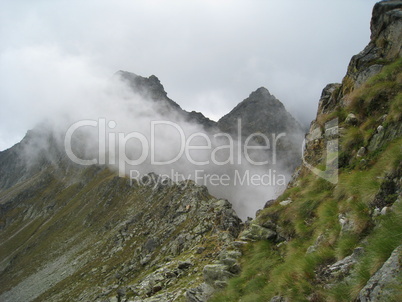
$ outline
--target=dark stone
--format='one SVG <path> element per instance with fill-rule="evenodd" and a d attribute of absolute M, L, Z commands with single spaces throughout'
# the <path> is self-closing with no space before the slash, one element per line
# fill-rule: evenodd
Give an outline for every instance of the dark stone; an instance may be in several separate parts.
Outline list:
<path fill-rule="evenodd" d="M 264 208 L 264 209 L 269 207 L 273 205 L 274 205 L 276 200 L 274 199 L 270 200 L 269 200 L 265 203 Z"/>
<path fill-rule="evenodd" d="M 151 238 L 147 240 L 147 241 L 144 245 L 144 249 L 146 252 L 147 253 L 153 252 L 157 247 L 159 244 L 159 240 L 156 238 Z"/>
<path fill-rule="evenodd" d="M 192 265 L 194 264 L 189 261 L 180 261 L 178 265 L 178 268 L 184 270 L 184 269 L 188 269 L 189 267 L 194 266 Z"/>

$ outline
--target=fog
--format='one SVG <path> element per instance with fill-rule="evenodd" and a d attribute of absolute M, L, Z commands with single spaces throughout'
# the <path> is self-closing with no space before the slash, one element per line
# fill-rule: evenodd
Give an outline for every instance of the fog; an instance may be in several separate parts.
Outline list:
<path fill-rule="evenodd" d="M 276 160 L 265 150 L 252 150 L 245 152 L 242 138 L 219 132 L 216 128 L 206 132 L 202 125 L 188 122 L 174 110 L 166 111 L 163 107 L 166 103 L 152 100 L 137 93 L 118 76 L 102 78 L 97 75 L 81 62 L 72 62 L 57 69 L 65 69 L 63 73 L 53 73 L 51 84 L 52 90 L 47 89 L 45 94 L 39 86 L 32 87 L 31 98 L 39 108 L 57 98 L 53 105 L 31 112 L 35 115 L 43 114 L 43 123 L 37 127 L 25 148 L 25 155 L 29 164 L 36 161 L 39 155 L 46 155 L 50 161 L 55 161 L 54 148 L 54 140 L 48 140 L 45 136 L 51 134 L 59 147 L 75 163 L 83 166 L 97 164 L 108 167 L 123 177 L 128 177 L 134 182 L 144 186 L 143 176 L 151 172 L 162 175 L 161 181 L 166 178 L 185 184 L 189 178 L 200 185 L 205 185 L 213 196 L 230 200 L 239 216 L 244 219 L 254 216 L 256 211 L 264 205 L 266 201 L 275 197 L 285 188 L 290 176 L 289 169 L 284 168 L 280 156 Z M 64 81 L 64 74 L 70 71 L 74 73 L 77 81 L 73 83 Z M 57 53 L 37 54 L 47 60 L 54 56 L 57 60 Z M 270 141 L 271 150 L 275 141 Z M 38 56 L 34 62 L 40 61 Z"/>
<path fill-rule="evenodd" d="M 108 77 L 118 70 L 126 70 L 147 77 L 154 73 L 162 81 L 170 97 L 181 105 L 184 109 L 200 111 L 210 118 L 217 120 L 258 87 L 264 86 L 283 102 L 290 112 L 306 126 L 314 117 L 322 88 L 328 83 L 341 81 L 351 56 L 362 50 L 369 40 L 369 24 L 374 0 L 338 1 L 317 0 L 261 1 L 257 0 L 245 1 L 238 0 L 228 1 L 203 0 L 185 1 L 176 0 L 168 1 L 126 1 L 91 0 L 85 1 L 16 0 L 0 2 L 0 151 L 20 141 L 28 129 L 59 107 L 61 100 L 57 95 L 67 93 L 73 96 L 73 91 L 61 91 L 67 87 L 76 87 L 84 73 L 75 71 L 91 69 L 99 77 Z M 57 88 L 52 78 L 63 75 L 65 87 Z M 51 95 L 53 91 L 57 92 L 47 104 L 40 97 L 44 94 Z M 73 107 L 77 99 L 67 98 Z"/>

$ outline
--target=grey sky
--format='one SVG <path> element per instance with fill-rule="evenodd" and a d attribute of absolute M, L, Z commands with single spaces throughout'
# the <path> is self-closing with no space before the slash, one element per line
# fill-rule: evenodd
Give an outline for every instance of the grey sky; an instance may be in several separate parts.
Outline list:
<path fill-rule="evenodd" d="M 219 0 L 153 1 L 118 1 L 94 0 L 80 1 L 20 0 L 12 1 L 0 0 L 0 150 L 7 148 L 20 140 L 28 129 L 47 116 L 56 114 L 66 106 L 79 106 L 79 98 L 85 96 L 85 89 L 96 89 L 98 80 L 108 78 L 117 70 L 127 70 L 143 76 L 154 74 L 160 79 L 170 97 L 187 110 L 201 111 L 207 116 L 216 120 L 229 111 L 258 87 L 264 86 L 285 104 L 289 111 L 305 124 L 314 118 L 318 101 L 322 89 L 328 82 L 339 82 L 344 75 L 351 56 L 362 50 L 369 40 L 369 25 L 372 7 L 376 1 L 368 0 L 289 0 L 285 1 L 257 0 L 230 1 Z M 79 85 L 81 93 L 75 93 Z"/>

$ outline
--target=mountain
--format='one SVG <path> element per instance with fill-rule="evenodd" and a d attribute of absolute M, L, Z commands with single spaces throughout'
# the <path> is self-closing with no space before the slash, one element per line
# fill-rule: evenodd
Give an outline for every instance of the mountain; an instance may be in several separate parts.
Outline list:
<path fill-rule="evenodd" d="M 93 164 L 86 166 L 74 163 L 66 152 L 64 139 L 66 129 L 60 131 L 50 123 L 43 123 L 28 132 L 21 142 L 11 148 L 0 153 L 0 281 L 0 301 L 196 301 L 203 300 L 210 296 L 217 284 L 226 285 L 221 279 L 238 274 L 240 269 L 237 259 L 241 256 L 240 247 L 243 243 L 235 241 L 243 227 L 243 223 L 227 200 L 213 197 L 206 188 L 187 178 L 177 182 L 153 173 L 151 165 L 141 178 L 119 177 L 114 165 Z M 223 119 L 217 123 L 196 112 L 187 112 L 167 96 L 163 86 L 156 76 L 144 77 L 120 70 L 115 76 L 126 82 L 133 92 L 152 104 L 159 115 L 168 120 L 201 129 L 210 136 L 222 132 L 234 134 L 231 128 L 223 129 L 223 125 L 236 126 L 238 117 L 243 119 L 242 129 L 247 136 L 253 132 L 270 134 L 299 127 L 280 102 L 271 96 L 266 98 L 265 88 L 260 88 Z M 99 159 L 100 155 L 89 142 L 93 137 L 89 132 L 77 133 L 72 142 L 73 153 L 88 160 L 94 157 Z M 267 129 L 266 122 L 277 116 L 286 116 L 287 120 L 274 121 L 275 129 Z M 218 166 L 219 170 L 226 172 L 226 166 Z"/>
<path fill-rule="evenodd" d="M 302 127 L 286 109 L 283 104 L 264 87 L 260 87 L 217 122 L 212 121 L 199 112 L 188 112 L 182 109 L 179 105 L 169 98 L 163 86 L 157 77 L 153 75 L 148 78 L 142 77 L 126 71 L 120 71 L 115 74 L 120 77 L 129 84 L 132 89 L 144 97 L 148 98 L 159 104 L 164 104 L 159 109 L 164 116 L 174 116 L 173 121 L 180 117 L 186 121 L 201 125 L 208 131 L 215 133 L 220 132 L 227 133 L 234 137 L 238 138 L 238 123 L 240 119 L 241 136 L 243 141 L 248 137 L 257 133 L 265 135 L 271 144 L 275 145 L 276 149 L 268 151 L 271 158 L 273 152 L 282 161 L 285 169 L 291 172 L 300 164 L 302 140 L 305 132 Z M 259 140 L 254 138 L 252 142 L 260 146 L 265 144 Z"/>
<path fill-rule="evenodd" d="M 163 86 L 158 78 L 154 74 L 147 78 L 125 71 L 118 71 L 115 75 L 127 83 L 131 87 L 134 92 L 139 93 L 143 97 L 158 103 L 160 112 L 164 115 L 171 115 L 173 112 L 186 121 L 202 125 L 206 129 L 210 129 L 215 127 L 216 123 L 203 115 L 202 113 L 193 111 L 189 112 L 184 110 L 175 102 L 169 98 Z"/>
<path fill-rule="evenodd" d="M 268 201 L 257 213 L 256 218 L 241 222 L 229 201 L 212 196 L 206 187 L 187 179 L 176 181 L 148 171 L 139 178 L 119 177 L 115 167 L 96 164 L 85 166 L 71 163 L 65 152 L 62 136 L 45 123 L 29 132 L 21 142 L 0 154 L 0 301 L 143 301 L 147 302 L 166 301 L 398 301 L 402 295 L 401 281 L 402 231 L 402 107 L 401 103 L 402 83 L 402 1 L 381 1 L 374 6 L 371 27 L 371 41 L 363 51 L 352 58 L 342 83 L 329 84 L 324 89 L 319 101 L 316 119 L 311 123 L 304 150 L 303 163 L 294 172 L 288 187 L 277 199 Z M 256 134 L 253 143 L 258 146 L 264 145 L 263 136 L 286 134 L 277 146 L 284 153 L 291 133 L 300 131 L 300 126 L 286 111 L 280 102 L 264 88 L 259 88 L 216 123 L 199 114 L 185 111 L 168 97 L 159 80 L 154 76 L 146 78 L 128 72 L 118 72 L 135 92 L 151 102 L 166 119 L 192 121 L 185 126 L 201 128 L 213 135 L 219 132 L 237 134 L 237 120 L 241 117 L 242 143 L 246 142 L 250 134 Z M 90 137 L 83 134 L 73 145 L 77 152 L 85 155 L 88 150 L 82 147 Z M 296 164 L 297 156 L 287 154 L 289 167 Z M 289 146 L 291 152 L 297 152 L 297 144 Z"/>
<path fill-rule="evenodd" d="M 291 133 L 294 131 L 303 132 L 301 125 L 295 120 L 285 108 L 283 104 L 277 99 L 264 87 L 260 87 L 255 91 L 250 94 L 250 96 L 237 105 L 234 109 L 224 116 L 218 121 L 218 125 L 219 129 L 225 132 L 237 132 L 237 120 L 241 118 L 243 125 L 242 130 L 244 137 L 254 133 L 259 132 L 269 135 L 273 133 L 278 134 L 282 132 L 287 133 Z"/>
<path fill-rule="evenodd" d="M 227 201 L 212 198 L 205 187 L 196 186 L 193 182 L 173 183 L 160 183 L 156 175 L 150 174 L 148 180 L 141 183 L 130 183 L 130 179 L 119 178 L 111 171 L 94 166 L 72 175 L 66 174 L 61 177 L 52 166 L 28 181 L 2 193 L 1 214 L 1 301 L 87 301 L 99 299 L 115 294 L 145 298 L 167 288 L 179 288 L 166 294 L 166 298 L 181 295 L 180 289 L 193 285 L 201 277 L 202 267 L 218 254 L 220 249 L 230 245 L 240 230 L 241 222 Z"/>
<path fill-rule="evenodd" d="M 269 140 L 272 146 L 270 152 L 281 158 L 287 169 L 291 172 L 300 164 L 302 140 L 305 132 L 302 127 L 285 108 L 283 104 L 264 87 L 260 87 L 255 91 L 250 94 L 250 96 L 241 102 L 231 111 L 220 119 L 217 123 L 218 128 L 222 131 L 237 136 L 238 134 L 238 124 L 241 120 L 241 132 L 243 139 L 255 134 L 264 134 Z"/>
<path fill-rule="evenodd" d="M 298 141 L 292 144 L 299 148 L 301 143 L 300 139 L 305 132 L 301 126 L 285 108 L 283 104 L 271 94 L 266 88 L 262 87 L 251 93 L 249 97 L 238 104 L 234 109 L 224 116 L 217 123 L 205 117 L 202 113 L 193 111 L 189 112 L 184 110 L 175 102 L 169 98 L 163 86 L 160 81 L 156 76 L 152 75 L 148 78 L 144 77 L 125 71 L 118 71 L 115 75 L 127 82 L 134 92 L 138 93 L 142 96 L 155 102 L 162 105 L 160 108 L 162 114 L 167 115 L 175 114 L 187 121 L 202 125 L 205 129 L 213 131 L 220 131 L 237 136 L 238 122 L 238 118 L 242 120 L 241 128 L 243 137 L 246 138 L 252 134 L 257 133 L 262 133 L 269 137 L 274 134 L 284 133 L 292 138 L 292 142 L 298 138 Z M 290 138 L 282 149 L 285 150 L 290 145 Z M 282 139 L 280 143 L 285 144 Z"/>
<path fill-rule="evenodd" d="M 352 57 L 346 74 L 341 83 L 330 84 L 325 87 L 319 101 L 316 119 L 311 123 L 304 152 L 304 163 L 295 172 L 287 190 L 277 199 L 269 201 L 258 213 L 255 219 L 247 223 L 239 238 L 248 242 L 240 260 L 242 271 L 238 276 L 229 280 L 227 288 L 215 294 L 209 301 L 269 301 L 273 302 L 302 301 L 400 301 L 402 293 L 402 110 L 402 1 L 381 1 L 374 6 L 371 24 L 371 41 L 363 51 Z"/>
<path fill-rule="evenodd" d="M 66 166 L 75 167 L 67 157 L 60 141 L 51 130 L 49 130 L 46 124 L 41 124 L 34 129 L 27 132 L 23 140 L 12 147 L 0 153 L 0 192 L 10 188 L 29 179 L 51 165 L 53 165 L 59 169 Z"/>

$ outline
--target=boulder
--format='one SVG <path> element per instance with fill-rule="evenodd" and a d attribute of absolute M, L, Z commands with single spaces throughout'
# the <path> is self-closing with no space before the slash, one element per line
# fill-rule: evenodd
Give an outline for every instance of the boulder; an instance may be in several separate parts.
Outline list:
<path fill-rule="evenodd" d="M 187 290 L 186 295 L 186 302 L 206 302 L 210 297 L 213 294 L 214 290 L 211 286 L 203 282 L 200 286 Z"/>
<path fill-rule="evenodd" d="M 287 199 L 287 200 L 282 201 L 281 200 L 280 205 L 284 206 L 288 205 L 293 202 L 291 199 Z"/>
<path fill-rule="evenodd" d="M 349 113 L 345 120 L 345 123 L 351 125 L 356 125 L 358 124 L 358 120 L 356 116 L 352 113 Z"/>
<path fill-rule="evenodd" d="M 388 259 L 383 265 L 369 280 L 365 286 L 360 292 L 358 297 L 358 301 L 365 302 L 387 301 L 391 301 L 391 297 L 397 297 L 398 293 L 395 292 L 399 287 L 399 294 L 400 292 L 400 281 L 402 277 L 401 266 L 402 248 L 402 244 L 396 248 Z"/>
<path fill-rule="evenodd" d="M 339 281 L 343 279 L 350 274 L 352 267 L 357 263 L 358 259 L 364 251 L 363 247 L 359 247 L 354 250 L 352 254 L 338 261 L 333 264 L 328 266 L 319 273 L 319 279 L 325 283 L 331 288 L 332 283 Z"/>
<path fill-rule="evenodd" d="M 287 302 L 290 301 L 286 298 L 282 296 L 273 296 L 275 297 L 271 298 L 270 302 Z"/>
<path fill-rule="evenodd" d="M 240 236 L 240 240 L 250 241 L 263 240 L 273 239 L 276 238 L 276 232 L 270 229 L 261 226 L 256 224 L 251 224 L 248 228 L 243 231 Z"/>
<path fill-rule="evenodd" d="M 366 149 L 365 147 L 361 147 L 358 151 L 356 156 L 359 157 L 363 157 L 366 153 Z"/>
<path fill-rule="evenodd" d="M 216 281 L 225 281 L 229 278 L 234 276 L 234 274 L 230 273 L 228 270 L 227 266 L 223 264 L 213 264 L 209 265 L 206 265 L 203 270 L 203 274 L 205 282 L 210 285 L 214 287 Z"/>
<path fill-rule="evenodd" d="M 184 270 L 184 269 L 188 269 L 189 267 L 193 266 L 193 263 L 189 261 L 179 261 L 178 266 L 178 268 Z"/>

